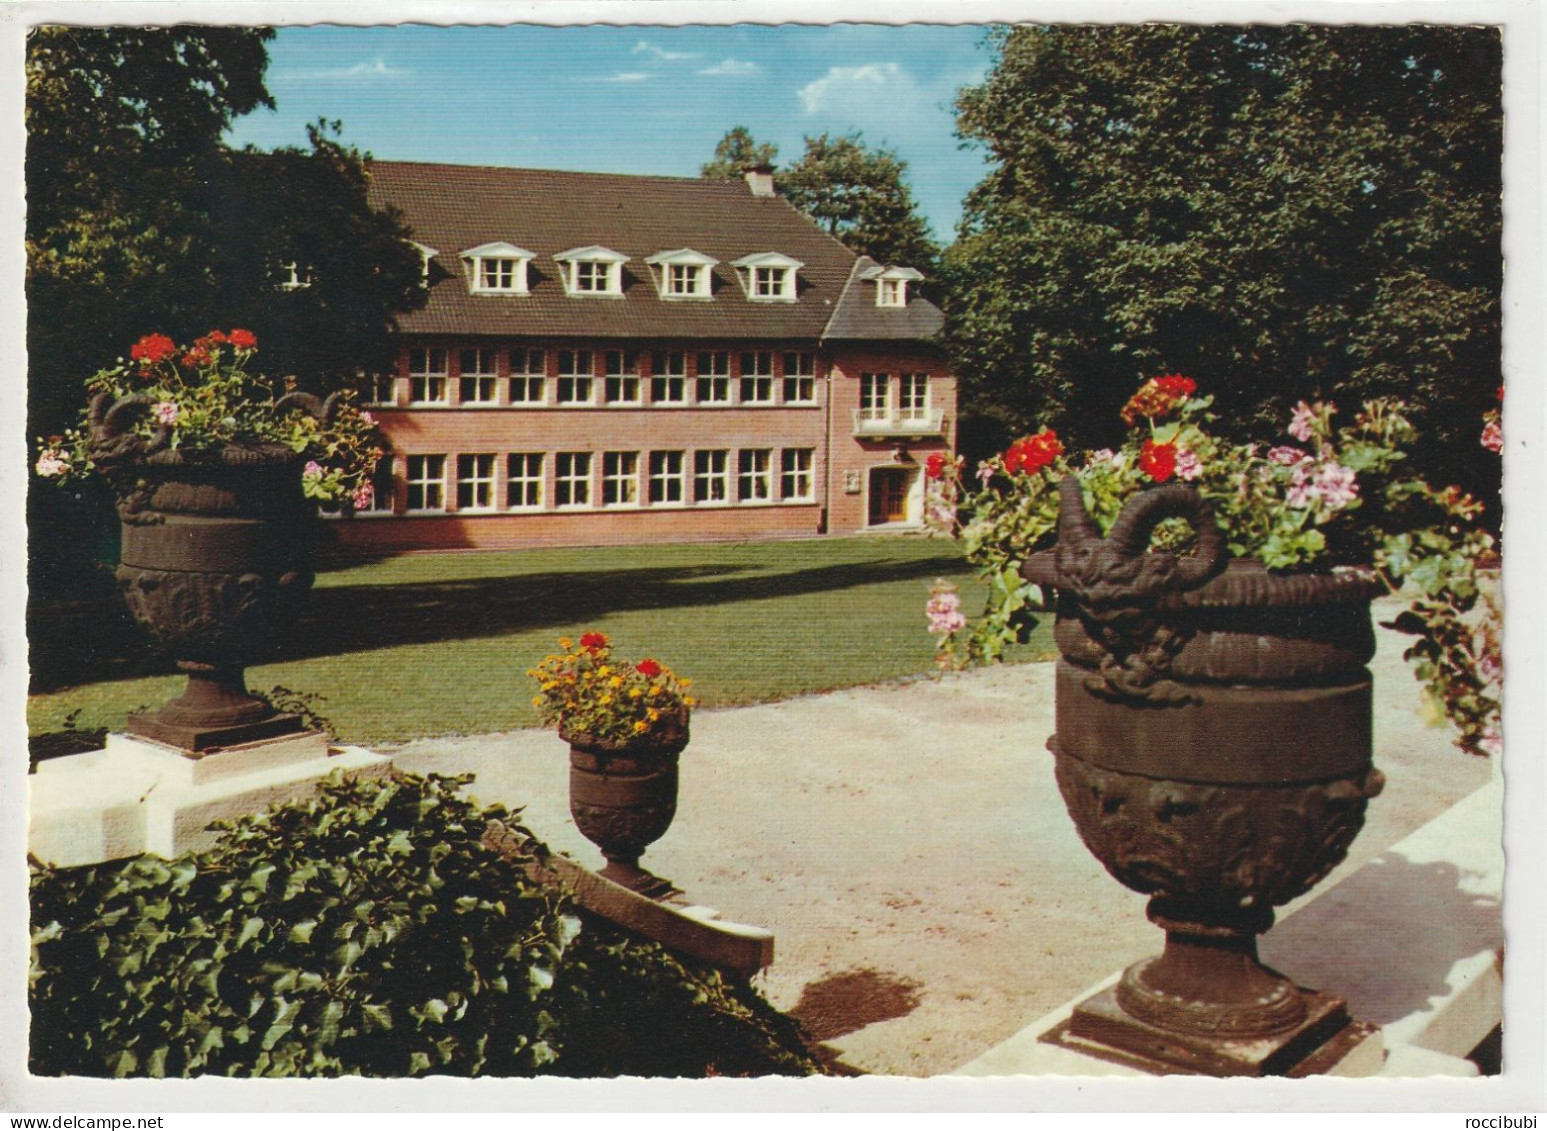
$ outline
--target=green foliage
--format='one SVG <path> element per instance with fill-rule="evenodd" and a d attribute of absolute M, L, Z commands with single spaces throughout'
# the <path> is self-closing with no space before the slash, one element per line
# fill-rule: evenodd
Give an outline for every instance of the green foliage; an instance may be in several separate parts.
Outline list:
<path fill-rule="evenodd" d="M 488 821 L 506 816 L 501 809 L 480 810 L 457 793 L 470 779 L 404 776 L 384 782 L 329 782 L 316 797 L 229 825 L 214 849 L 170 861 L 149 857 L 68 870 L 33 866 L 31 1070 L 38 1075 L 153 1076 L 685 1075 L 806 1074 L 820 1070 L 798 1039 L 797 1028 L 748 989 L 731 987 L 715 973 L 690 969 L 657 947 L 574 915 L 559 890 L 535 885 L 518 864 L 481 843 Z M 546 851 L 516 826 L 523 852 L 533 858 Z"/>
<path fill-rule="evenodd" d="M 736 180 L 741 178 L 748 168 L 765 166 L 772 167 L 777 159 L 778 149 L 774 143 L 758 143 L 745 126 L 737 126 L 729 130 L 716 145 L 713 159 L 701 166 L 700 177 L 711 180 Z"/>
<path fill-rule="evenodd" d="M 968 195 L 960 237 L 946 261 L 948 332 L 965 399 L 998 424 L 998 440 L 1049 423 L 1082 448 L 1115 443 L 1115 413 L 1137 378 L 1147 373 L 1185 371 L 1215 389 L 1227 434 L 1244 441 L 1301 399 L 1403 397 L 1430 443 L 1417 457 L 1426 476 L 1492 499 L 1498 468 L 1478 453 L 1473 423 L 1490 402 L 1500 375 L 1501 177 L 1500 39 L 1496 28 L 1452 26 L 1022 26 L 995 34 L 996 63 L 984 82 L 959 93 L 959 133 L 986 150 L 992 172 Z"/>

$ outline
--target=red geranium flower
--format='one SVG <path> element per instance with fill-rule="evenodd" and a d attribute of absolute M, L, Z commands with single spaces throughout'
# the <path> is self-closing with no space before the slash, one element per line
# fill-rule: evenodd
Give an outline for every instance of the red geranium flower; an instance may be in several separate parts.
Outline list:
<path fill-rule="evenodd" d="M 1145 440 L 1139 458 L 1139 468 L 1156 483 L 1162 483 L 1172 478 L 1176 469 L 1177 452 L 1174 444 L 1170 443 L 1159 444 L 1152 440 Z"/>
<path fill-rule="evenodd" d="M 1006 473 L 1014 474 L 1019 471 L 1030 474 L 1050 464 L 1064 449 L 1054 430 L 1047 429 L 1040 433 L 1022 438 L 1014 443 L 1002 458 Z"/>
<path fill-rule="evenodd" d="M 945 454 L 940 452 L 933 452 L 927 458 L 925 464 L 925 471 L 926 477 L 932 480 L 938 480 L 943 477 L 947 461 Z"/>
<path fill-rule="evenodd" d="M 150 334 L 142 337 L 131 349 L 131 358 L 143 364 L 154 364 L 168 359 L 175 353 L 176 347 L 171 338 L 162 334 Z"/>
<path fill-rule="evenodd" d="M 184 367 L 193 368 L 209 364 L 212 359 L 211 353 L 205 346 L 197 344 L 183 355 L 181 363 Z"/>
<path fill-rule="evenodd" d="M 609 647 L 609 638 L 604 634 L 596 632 L 587 632 L 581 635 L 579 643 L 581 648 L 590 651 L 594 651 Z"/>
<path fill-rule="evenodd" d="M 1191 378 L 1175 374 L 1148 379 L 1125 405 L 1121 412 L 1122 420 L 1132 428 L 1140 418 L 1163 419 L 1196 391 L 1196 382 Z"/>
<path fill-rule="evenodd" d="M 639 662 L 636 666 L 638 672 L 648 678 L 654 678 L 660 675 L 663 669 L 659 663 L 653 659 L 648 658 Z"/>
<path fill-rule="evenodd" d="M 238 349 L 248 350 L 255 349 L 257 344 L 255 335 L 250 331 L 243 329 L 233 329 L 226 338 L 232 346 Z"/>

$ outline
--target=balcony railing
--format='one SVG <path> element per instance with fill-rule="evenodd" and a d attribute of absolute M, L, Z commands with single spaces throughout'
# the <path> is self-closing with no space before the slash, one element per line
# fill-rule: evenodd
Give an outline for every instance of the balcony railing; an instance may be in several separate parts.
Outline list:
<path fill-rule="evenodd" d="M 858 437 L 943 436 L 944 426 L 943 409 L 936 409 L 903 413 L 895 411 L 882 412 L 866 409 L 853 409 L 853 433 Z"/>

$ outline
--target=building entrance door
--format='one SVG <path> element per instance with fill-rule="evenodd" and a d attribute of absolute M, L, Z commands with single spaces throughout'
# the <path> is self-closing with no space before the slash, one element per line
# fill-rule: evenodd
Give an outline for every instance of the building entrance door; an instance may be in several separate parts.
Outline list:
<path fill-rule="evenodd" d="M 911 473 L 905 468 L 876 468 L 871 471 L 869 502 L 869 524 L 876 525 L 905 522 L 907 518 L 907 497 Z"/>

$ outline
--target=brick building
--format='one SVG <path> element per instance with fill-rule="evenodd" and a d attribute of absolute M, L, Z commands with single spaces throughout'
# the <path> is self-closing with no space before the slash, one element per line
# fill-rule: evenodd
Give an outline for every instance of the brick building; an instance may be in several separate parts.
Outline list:
<path fill-rule="evenodd" d="M 401 319 L 398 371 L 366 398 L 395 449 L 390 468 L 381 468 L 374 507 L 335 529 L 345 546 L 389 548 L 501 547 L 792 537 L 917 527 L 922 519 L 924 461 L 931 452 L 951 450 L 956 388 L 937 343 L 940 310 L 914 292 L 918 271 L 857 256 L 778 196 L 766 171 L 735 182 L 375 161 L 371 166 L 373 204 L 395 206 L 407 220 L 424 257 L 431 296 L 424 308 Z"/>

